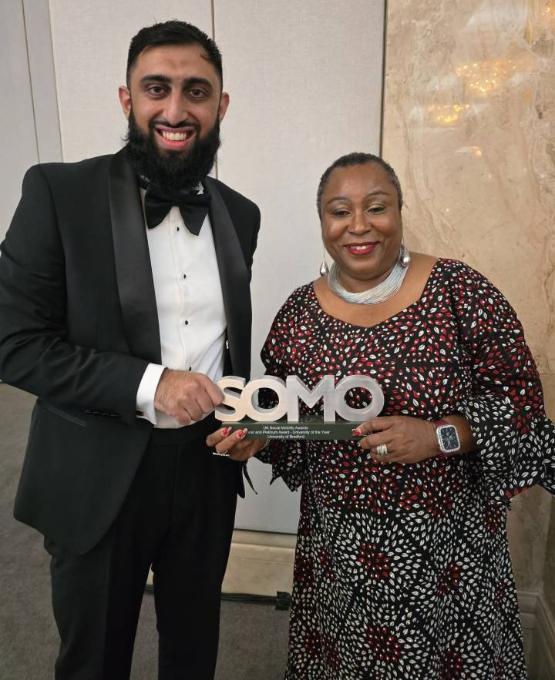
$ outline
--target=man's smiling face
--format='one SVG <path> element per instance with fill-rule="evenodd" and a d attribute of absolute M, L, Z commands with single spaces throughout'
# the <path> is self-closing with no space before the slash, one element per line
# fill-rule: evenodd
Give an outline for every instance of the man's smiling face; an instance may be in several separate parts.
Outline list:
<path fill-rule="evenodd" d="M 149 136 L 161 156 L 175 155 L 186 157 L 198 142 L 206 138 L 224 117 L 229 101 L 228 95 L 222 92 L 220 77 L 200 45 L 193 43 L 184 45 L 169 45 L 147 48 L 139 55 L 130 72 L 128 87 L 120 87 L 119 94 L 121 104 L 127 118 L 132 114 L 137 129 L 145 136 Z"/>

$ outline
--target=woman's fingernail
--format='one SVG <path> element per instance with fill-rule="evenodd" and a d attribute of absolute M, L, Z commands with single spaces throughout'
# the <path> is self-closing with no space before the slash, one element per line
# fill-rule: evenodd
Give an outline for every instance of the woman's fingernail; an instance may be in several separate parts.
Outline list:
<path fill-rule="evenodd" d="M 355 428 L 353 429 L 352 430 L 352 434 L 356 436 L 360 436 L 362 434 L 359 428 Z"/>
<path fill-rule="evenodd" d="M 225 438 L 226 437 L 230 434 L 232 428 L 228 426 L 222 429 L 222 434 Z"/>
<path fill-rule="evenodd" d="M 244 438 L 247 433 L 247 428 L 237 431 L 236 435 L 237 439 L 241 439 Z"/>

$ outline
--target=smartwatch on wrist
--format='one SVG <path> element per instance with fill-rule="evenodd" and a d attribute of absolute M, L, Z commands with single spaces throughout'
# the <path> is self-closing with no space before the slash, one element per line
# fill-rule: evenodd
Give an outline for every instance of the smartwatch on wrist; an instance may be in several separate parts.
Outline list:
<path fill-rule="evenodd" d="M 456 426 L 441 419 L 435 422 L 436 428 L 436 436 L 441 454 L 448 457 L 456 454 L 460 450 L 461 446 L 460 440 Z"/>

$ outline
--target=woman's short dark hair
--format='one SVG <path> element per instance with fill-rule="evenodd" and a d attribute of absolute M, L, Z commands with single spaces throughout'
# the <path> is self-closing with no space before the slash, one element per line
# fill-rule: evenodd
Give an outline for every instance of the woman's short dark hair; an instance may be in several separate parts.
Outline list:
<path fill-rule="evenodd" d="M 331 173 L 337 168 L 347 167 L 373 163 L 382 167 L 389 177 L 397 192 L 399 209 L 402 210 L 403 200 L 401 186 L 398 178 L 393 168 L 385 161 L 380 157 L 372 154 L 360 152 L 354 152 L 340 157 L 329 166 L 322 175 L 318 186 L 317 195 L 317 208 L 319 216 L 321 217 L 321 203 L 322 195 Z"/>
<path fill-rule="evenodd" d="M 142 28 L 132 39 L 129 47 L 126 72 L 127 84 L 129 85 L 131 70 L 140 53 L 148 47 L 168 45 L 180 45 L 198 44 L 204 49 L 210 62 L 215 68 L 223 84 L 223 73 L 221 53 L 213 40 L 205 33 L 192 24 L 176 20 L 172 20 Z"/>

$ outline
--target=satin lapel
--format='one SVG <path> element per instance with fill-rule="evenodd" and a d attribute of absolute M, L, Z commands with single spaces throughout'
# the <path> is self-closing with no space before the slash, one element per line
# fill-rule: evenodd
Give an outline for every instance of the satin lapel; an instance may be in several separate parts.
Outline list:
<path fill-rule="evenodd" d="M 116 274 L 126 338 L 132 354 L 155 363 L 161 363 L 161 352 L 158 320 L 154 288 L 147 240 L 139 191 L 135 175 L 126 158 L 124 149 L 113 157 L 110 167 L 109 192 Z"/>
<path fill-rule="evenodd" d="M 211 196 L 210 217 L 214 238 L 223 296 L 227 325 L 227 334 L 232 367 L 234 374 L 246 377 L 250 374 L 251 318 L 250 288 L 248 271 L 238 237 L 230 215 L 214 180 L 207 176 L 205 183 Z"/>

